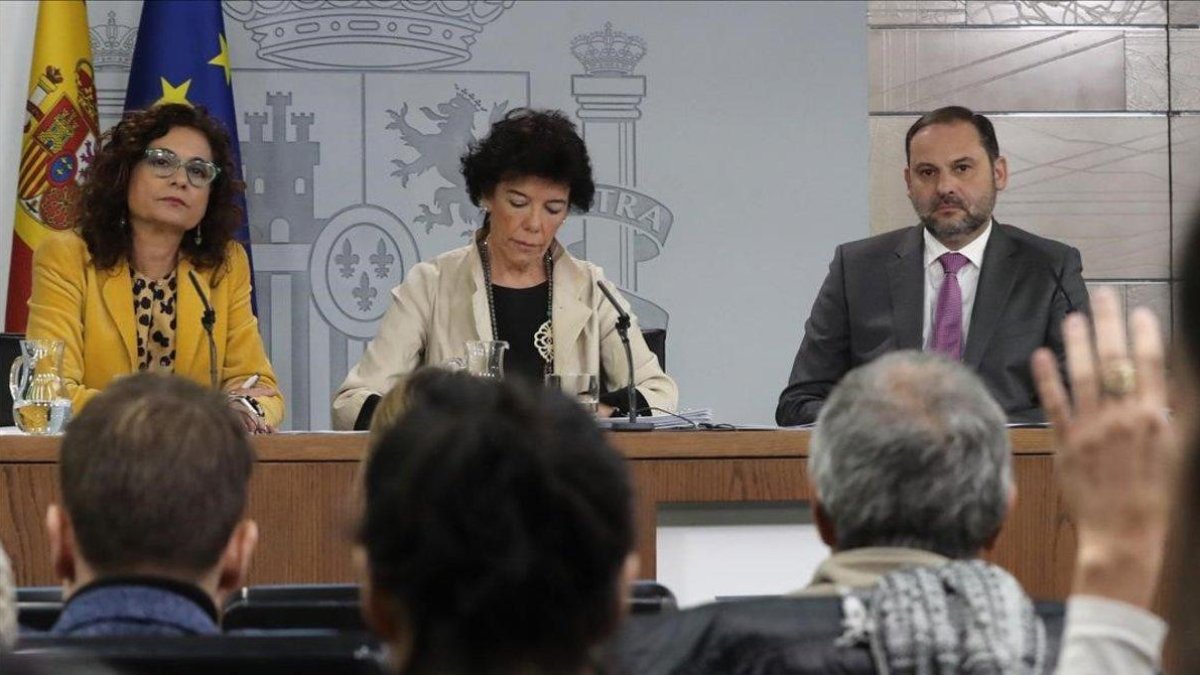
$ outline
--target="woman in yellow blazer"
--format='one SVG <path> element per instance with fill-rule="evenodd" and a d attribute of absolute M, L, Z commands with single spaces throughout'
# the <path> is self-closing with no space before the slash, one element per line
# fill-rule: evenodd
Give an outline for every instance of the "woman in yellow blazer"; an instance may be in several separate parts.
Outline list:
<path fill-rule="evenodd" d="M 173 103 L 128 114 L 108 133 L 83 187 L 78 230 L 48 235 L 35 251 L 27 337 L 62 339 L 66 345 L 63 368 L 67 391 L 77 413 L 97 391 L 119 376 L 143 370 L 172 372 L 205 385 L 210 384 L 209 342 L 202 325 L 203 302 L 190 277 L 194 274 L 215 313 L 216 385 L 230 394 L 230 406 L 240 414 L 248 431 L 269 432 L 283 420 L 284 404 L 260 337 L 250 301 L 250 274 L 246 252 L 233 238 L 242 214 L 235 199 L 245 186 L 238 180 L 226 131 L 203 110 Z"/>

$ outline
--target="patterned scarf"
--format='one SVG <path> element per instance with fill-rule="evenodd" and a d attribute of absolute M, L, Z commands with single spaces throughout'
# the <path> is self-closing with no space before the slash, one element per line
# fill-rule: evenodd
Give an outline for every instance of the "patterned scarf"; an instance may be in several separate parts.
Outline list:
<path fill-rule="evenodd" d="M 1045 665 L 1046 639 L 1044 626 L 1019 583 L 1003 569 L 981 560 L 955 560 L 944 565 L 904 568 L 885 575 L 873 588 L 843 593 L 844 630 L 838 645 L 868 644 L 879 675 L 934 675 L 944 673 L 991 675 L 1041 674 Z"/>

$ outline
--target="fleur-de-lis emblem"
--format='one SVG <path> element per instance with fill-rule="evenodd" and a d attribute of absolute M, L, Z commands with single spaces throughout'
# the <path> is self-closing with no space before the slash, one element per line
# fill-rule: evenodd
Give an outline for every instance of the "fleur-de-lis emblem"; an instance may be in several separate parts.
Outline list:
<path fill-rule="evenodd" d="M 352 247 L 349 238 L 343 241 L 342 252 L 334 257 L 334 261 L 339 267 L 339 272 L 343 278 L 351 278 L 360 259 L 360 255 L 352 253 Z"/>
<path fill-rule="evenodd" d="M 370 310 L 373 304 L 373 300 L 378 294 L 378 290 L 370 286 L 368 274 L 364 271 L 361 275 L 359 284 L 352 290 L 352 294 L 357 300 L 357 305 L 360 311 L 366 312 Z"/>
<path fill-rule="evenodd" d="M 380 237 L 376 249 L 376 253 L 369 256 L 369 263 L 375 266 L 375 273 L 378 278 L 386 278 L 390 271 L 390 267 L 395 261 L 395 257 L 387 252 L 387 247 L 384 240 Z"/>

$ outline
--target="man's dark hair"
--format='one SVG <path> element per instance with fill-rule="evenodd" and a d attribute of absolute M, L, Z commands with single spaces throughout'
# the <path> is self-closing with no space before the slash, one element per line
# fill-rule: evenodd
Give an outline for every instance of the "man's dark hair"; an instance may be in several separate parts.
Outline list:
<path fill-rule="evenodd" d="M 148 566 L 190 574 L 202 574 L 216 565 L 245 508 L 248 483 L 256 457 L 241 423 L 229 408 L 225 396 L 175 376 L 142 373 L 119 379 L 90 401 L 68 425 L 61 446 L 60 473 L 64 504 L 73 524 L 82 557 L 101 574 L 112 575 Z"/>
<path fill-rule="evenodd" d="M 589 413 L 563 394 L 514 381 L 494 382 L 458 374 L 429 380 L 411 406 L 374 448 L 365 475 L 366 512 L 359 536 L 368 553 L 373 585 L 412 632 L 414 651 L 405 672 L 502 672 L 519 667 L 534 667 L 546 672 L 574 672 L 586 663 L 588 649 L 615 629 L 620 605 L 618 576 L 634 543 L 631 484 L 622 458 L 607 442 Z"/>
<path fill-rule="evenodd" d="M 998 142 L 992 122 L 985 116 L 962 106 L 946 106 L 927 113 L 920 117 L 908 130 L 905 141 L 906 163 L 911 164 L 911 142 L 914 136 L 921 130 L 931 125 L 964 122 L 973 125 L 988 156 L 990 163 L 994 163 L 1000 155 Z"/>
<path fill-rule="evenodd" d="M 473 144 L 461 159 L 461 169 L 472 204 L 479 205 L 483 197 L 490 196 L 499 182 L 532 176 L 568 186 L 570 207 L 578 212 L 587 212 L 591 208 L 595 191 L 591 165 L 585 143 L 576 131 L 574 124 L 560 111 L 517 108 L 493 125 L 487 137 Z"/>

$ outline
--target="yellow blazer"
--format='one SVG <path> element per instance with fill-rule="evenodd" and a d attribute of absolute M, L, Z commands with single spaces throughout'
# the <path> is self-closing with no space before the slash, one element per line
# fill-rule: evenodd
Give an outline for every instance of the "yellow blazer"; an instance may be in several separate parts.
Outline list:
<path fill-rule="evenodd" d="M 93 266 L 85 242 L 75 232 L 61 232 L 46 237 L 35 252 L 27 337 L 64 340 L 63 377 L 76 414 L 92 397 L 117 377 L 137 372 L 136 329 L 130 268 L 124 261 L 111 270 L 99 271 Z M 257 372 L 261 386 L 278 387 L 275 375 L 266 356 L 250 302 L 251 286 L 248 260 L 242 245 L 229 243 L 226 265 L 214 270 L 200 271 L 184 258 L 178 262 L 174 372 L 207 387 L 210 383 L 208 342 L 201 324 L 203 305 L 188 277 L 189 271 L 195 271 L 217 315 L 213 331 L 216 348 L 219 381 L 223 390 L 235 389 Z M 281 396 L 259 398 L 269 424 L 279 425 L 284 419 L 284 402 Z"/>

